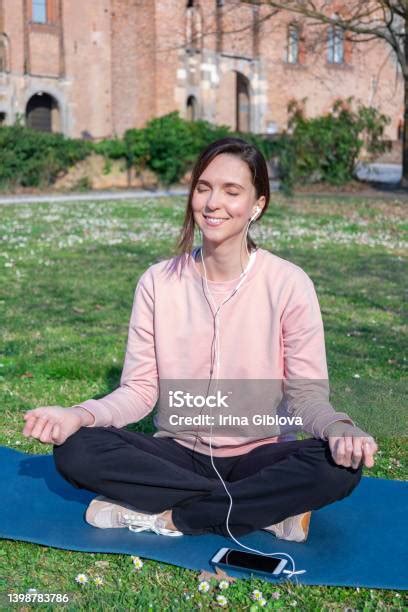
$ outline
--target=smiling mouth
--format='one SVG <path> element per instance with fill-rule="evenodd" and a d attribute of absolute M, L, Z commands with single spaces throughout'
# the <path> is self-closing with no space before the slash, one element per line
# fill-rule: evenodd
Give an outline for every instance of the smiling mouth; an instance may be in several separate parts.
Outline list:
<path fill-rule="evenodd" d="M 216 226 L 220 225 L 229 219 L 213 217 L 209 216 L 203 215 L 207 225 L 212 226 Z"/>

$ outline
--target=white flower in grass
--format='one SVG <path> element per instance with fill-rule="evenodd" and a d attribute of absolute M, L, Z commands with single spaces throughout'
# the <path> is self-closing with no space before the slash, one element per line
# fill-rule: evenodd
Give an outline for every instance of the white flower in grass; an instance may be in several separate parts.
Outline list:
<path fill-rule="evenodd" d="M 139 558 L 141 557 L 134 556 L 136 557 L 132 557 L 134 567 L 137 569 L 141 569 L 143 566 L 143 561 Z"/>
<path fill-rule="evenodd" d="M 96 586 L 100 586 L 104 584 L 104 581 L 102 577 L 98 576 L 97 575 L 94 579 L 94 582 Z"/>
<path fill-rule="evenodd" d="M 276 591 L 272 593 L 272 598 L 276 600 L 280 599 L 281 596 L 279 592 L 277 591 Z"/>
<path fill-rule="evenodd" d="M 33 594 L 38 592 L 36 588 L 30 588 L 27 590 L 27 594 Z"/>
<path fill-rule="evenodd" d="M 218 595 L 216 598 L 217 602 L 219 606 L 223 607 L 227 605 L 228 601 L 226 597 L 222 595 Z"/>
<path fill-rule="evenodd" d="M 208 592 L 210 589 L 210 585 L 208 581 L 200 581 L 200 583 L 198 587 L 198 590 L 201 592 Z"/>
<path fill-rule="evenodd" d="M 266 606 L 267 602 L 265 598 L 261 598 L 257 603 L 262 607 Z"/>
<path fill-rule="evenodd" d="M 361 376 L 357 373 L 353 375 L 353 378 L 359 379 L 360 377 Z"/>
<path fill-rule="evenodd" d="M 255 599 L 253 600 L 258 601 L 262 599 L 263 597 L 263 595 L 261 591 L 257 589 L 255 589 L 252 593 L 252 599 Z"/>
<path fill-rule="evenodd" d="M 221 580 L 218 586 L 220 590 L 224 590 L 228 588 L 229 586 L 229 585 L 228 581 L 224 580 Z"/>
<path fill-rule="evenodd" d="M 84 584 L 88 582 L 88 577 L 84 574 L 78 574 L 74 580 L 80 584 Z"/>

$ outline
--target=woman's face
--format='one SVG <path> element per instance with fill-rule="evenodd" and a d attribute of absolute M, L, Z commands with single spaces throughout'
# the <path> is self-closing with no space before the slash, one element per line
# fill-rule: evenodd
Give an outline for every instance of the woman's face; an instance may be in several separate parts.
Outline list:
<path fill-rule="evenodd" d="M 254 214 L 256 205 L 263 207 L 265 203 L 264 195 L 257 201 L 255 188 L 253 184 L 250 170 L 247 164 L 235 155 L 223 153 L 214 158 L 200 176 L 194 191 L 192 199 L 192 205 L 194 220 L 201 230 L 205 239 L 217 243 L 236 237 L 240 239 L 247 226 L 250 217 Z"/>

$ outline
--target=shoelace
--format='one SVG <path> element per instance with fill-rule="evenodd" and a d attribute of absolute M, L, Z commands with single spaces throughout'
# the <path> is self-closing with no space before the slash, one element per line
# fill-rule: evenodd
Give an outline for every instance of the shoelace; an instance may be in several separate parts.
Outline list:
<path fill-rule="evenodd" d="M 164 521 L 159 516 L 155 515 L 121 514 L 120 519 L 128 528 L 131 532 L 140 532 L 149 530 L 154 532 L 159 535 L 178 536 L 181 534 L 177 531 L 170 530 L 164 527 Z"/>

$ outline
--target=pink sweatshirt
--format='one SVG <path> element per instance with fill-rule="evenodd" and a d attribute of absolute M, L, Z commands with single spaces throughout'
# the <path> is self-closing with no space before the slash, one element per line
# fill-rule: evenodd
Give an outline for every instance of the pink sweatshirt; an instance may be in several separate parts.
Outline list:
<path fill-rule="evenodd" d="M 331 422 L 347 420 L 354 424 L 346 413 L 335 412 L 329 401 L 329 387 L 323 324 L 318 301 L 312 280 L 300 267 L 261 248 L 257 248 L 255 260 L 238 291 L 222 308 L 220 314 L 220 348 L 221 358 L 219 378 L 225 386 L 226 381 L 243 386 L 246 381 L 260 381 L 255 386 L 259 389 L 270 380 L 278 391 L 272 399 L 275 414 L 296 416 L 302 420 L 302 425 L 269 425 L 238 428 L 241 434 L 236 436 L 212 437 L 213 456 L 231 456 L 247 453 L 258 445 L 296 439 L 296 432 L 302 430 L 324 440 L 324 430 Z M 210 377 L 211 352 L 214 330 L 214 320 L 205 294 L 206 284 L 191 253 L 180 276 L 174 269 L 181 259 L 176 257 L 152 265 L 141 276 L 136 287 L 130 320 L 126 353 L 119 387 L 101 399 L 91 399 L 76 405 L 88 410 L 96 419 L 90 427 L 109 426 L 120 428 L 143 419 L 156 407 L 154 421 L 156 428 L 155 437 L 172 437 L 179 443 L 202 453 L 211 454 L 208 435 L 197 434 L 197 426 L 177 425 L 176 431 L 169 426 L 169 395 L 159 393 L 163 382 L 196 381 L 205 383 Z M 223 282 L 208 281 L 208 286 L 217 304 L 229 296 L 238 283 L 238 278 Z M 269 411 L 249 401 L 245 408 L 248 417 Z M 189 415 L 189 408 L 184 408 L 184 414 Z"/>

